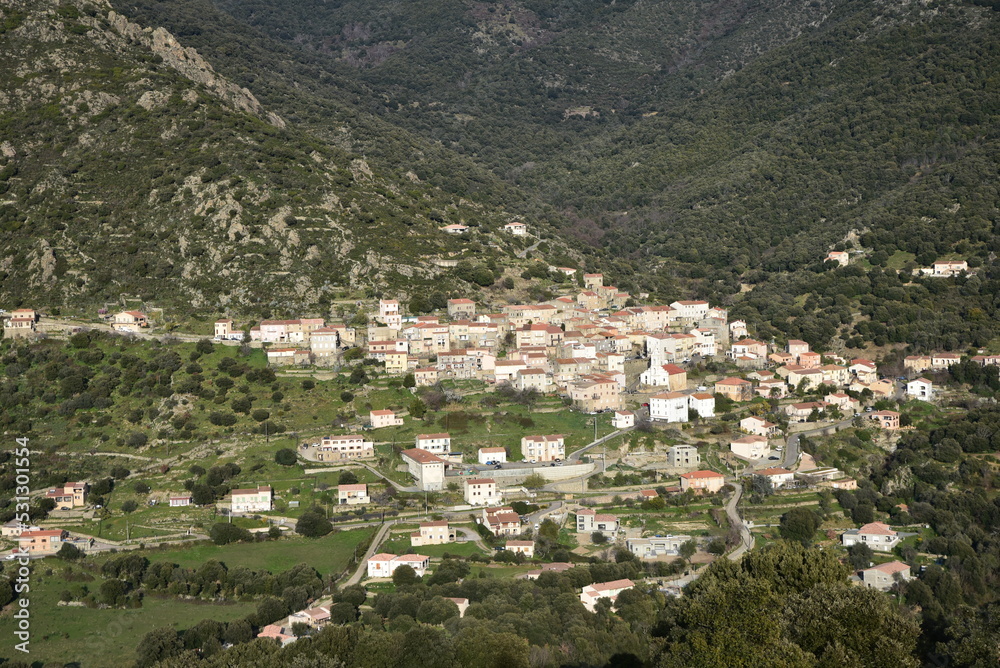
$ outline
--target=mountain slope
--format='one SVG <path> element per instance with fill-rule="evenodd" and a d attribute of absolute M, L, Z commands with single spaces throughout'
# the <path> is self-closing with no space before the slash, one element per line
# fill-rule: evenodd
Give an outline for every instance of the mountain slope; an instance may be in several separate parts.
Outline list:
<path fill-rule="evenodd" d="M 317 305 L 359 286 L 410 292 L 425 286 L 448 287 L 430 257 L 466 253 L 482 261 L 501 256 L 507 242 L 490 234 L 509 218 L 427 184 L 415 174 L 379 174 L 356 153 L 305 133 L 260 103 L 253 94 L 222 77 L 194 50 L 183 47 L 167 30 L 140 28 L 109 8 L 88 3 L 22 2 L 5 4 L 2 17 L 7 65 L 0 77 L 0 136 L 7 138 L 0 149 L 0 224 L 3 282 L 0 297 L 12 304 L 92 303 L 133 294 L 165 303 L 191 303 L 197 308 L 278 311 Z M 459 221 L 483 232 L 479 240 L 455 240 L 437 229 Z"/>

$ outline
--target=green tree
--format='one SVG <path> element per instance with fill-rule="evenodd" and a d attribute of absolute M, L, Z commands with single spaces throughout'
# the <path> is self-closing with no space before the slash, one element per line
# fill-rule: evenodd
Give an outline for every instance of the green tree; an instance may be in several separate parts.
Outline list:
<path fill-rule="evenodd" d="M 58 558 L 69 561 L 74 561 L 79 559 L 83 556 L 83 552 L 73 544 L 68 542 L 63 542 L 59 550 L 56 554 Z"/>
<path fill-rule="evenodd" d="M 919 630 L 917 620 L 904 618 L 882 593 L 863 587 L 853 587 L 843 583 L 819 585 L 790 599 L 787 618 L 795 622 L 788 625 L 790 639 L 802 649 L 816 657 L 819 665 L 873 665 L 915 668 L 921 664 L 915 654 Z"/>
<path fill-rule="evenodd" d="M 161 661 L 179 655 L 183 650 L 183 644 L 177 632 L 167 627 L 155 629 L 146 634 L 139 643 L 136 649 L 136 665 L 140 668 L 148 668 Z"/>
<path fill-rule="evenodd" d="M 294 466 L 297 462 L 297 455 L 295 451 L 289 448 L 281 448 L 275 454 L 274 461 L 280 465 L 285 466 Z"/>
<path fill-rule="evenodd" d="M 301 514 L 296 524 L 296 532 L 304 536 L 313 538 L 323 536 L 329 534 L 333 529 L 331 522 L 324 515 L 322 510 L 314 508 Z"/>
<path fill-rule="evenodd" d="M 392 575 L 392 582 L 398 587 L 406 586 L 414 584 L 419 581 L 418 577 L 415 570 L 411 566 L 403 564 L 395 569 Z"/>
<path fill-rule="evenodd" d="M 253 541 L 253 536 L 249 531 L 236 525 L 221 522 L 213 524 L 209 532 L 211 540 L 217 545 L 224 545 L 235 542 L 244 541 Z"/>
<path fill-rule="evenodd" d="M 413 388 L 416 386 L 415 377 L 413 373 L 407 373 L 404 377 L 402 381 L 402 386 L 405 388 Z"/>
<path fill-rule="evenodd" d="M 792 508 L 781 517 L 779 532 L 784 539 L 800 542 L 804 545 L 813 543 L 814 535 L 820 524 L 820 519 L 815 512 L 807 508 Z"/>
<path fill-rule="evenodd" d="M 522 485 L 528 489 L 539 489 L 546 485 L 548 481 L 538 473 L 532 473 L 523 481 Z"/>
<path fill-rule="evenodd" d="M 697 544 L 694 538 L 680 544 L 678 553 L 680 557 L 686 561 L 690 560 L 697 550 Z"/>
<path fill-rule="evenodd" d="M 338 478 L 338 485 L 358 484 L 358 480 L 357 475 L 352 471 L 348 470 L 344 470 L 339 473 Z"/>
<path fill-rule="evenodd" d="M 870 547 L 864 543 L 856 543 L 848 548 L 849 561 L 853 568 L 857 570 L 868 568 L 874 555 Z"/>
<path fill-rule="evenodd" d="M 410 405 L 409 410 L 410 415 L 416 419 L 422 419 L 427 411 L 426 405 L 420 398 L 414 398 Z"/>
<path fill-rule="evenodd" d="M 457 605 L 452 601 L 446 598 L 440 597 L 436 597 L 424 601 L 420 606 L 417 615 L 417 620 L 424 623 L 433 625 L 442 624 L 447 620 L 459 616 L 459 610 Z"/>

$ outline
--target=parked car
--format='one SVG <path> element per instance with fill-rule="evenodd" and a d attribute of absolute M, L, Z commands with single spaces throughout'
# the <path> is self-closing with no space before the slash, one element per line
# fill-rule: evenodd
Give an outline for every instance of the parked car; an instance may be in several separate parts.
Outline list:
<path fill-rule="evenodd" d="M 494 470 L 497 470 L 502 469 L 502 465 L 501 464 L 497 464 L 494 466 Z"/>

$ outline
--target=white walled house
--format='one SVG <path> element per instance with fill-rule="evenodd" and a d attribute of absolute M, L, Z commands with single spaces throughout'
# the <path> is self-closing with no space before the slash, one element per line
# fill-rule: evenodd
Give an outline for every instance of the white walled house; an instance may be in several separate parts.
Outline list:
<path fill-rule="evenodd" d="M 395 415 L 394 411 L 387 409 L 373 410 L 369 414 L 370 423 L 373 429 L 395 426 L 402 426 L 404 422 L 403 418 Z"/>
<path fill-rule="evenodd" d="M 437 454 L 443 454 L 451 451 L 451 441 L 450 434 L 446 433 L 437 433 L 433 434 L 417 434 L 414 447 Z"/>
<path fill-rule="evenodd" d="M 768 438 L 756 435 L 749 435 L 735 439 L 730 442 L 730 449 L 733 454 L 739 457 L 750 460 L 762 459 L 769 451 Z"/>
<path fill-rule="evenodd" d="M 622 591 L 629 589 L 635 586 L 631 580 L 626 579 L 616 581 L 592 584 L 585 587 L 580 595 L 580 600 L 589 611 L 593 612 L 598 601 L 602 598 L 607 598 L 614 602 Z"/>
<path fill-rule="evenodd" d="M 418 577 L 425 575 L 429 564 L 429 557 L 416 554 L 396 555 L 383 553 L 374 555 L 367 560 L 367 567 L 368 577 L 391 577 L 396 569 L 403 565 L 407 565 L 414 569 Z"/>
<path fill-rule="evenodd" d="M 420 491 L 439 491 L 444 488 L 445 468 L 447 462 L 438 456 L 425 450 L 416 448 L 403 451 L 401 455 L 403 462 L 407 464 L 408 471 L 415 480 Z"/>
<path fill-rule="evenodd" d="M 621 410 L 622 411 L 615 411 L 613 419 L 613 425 L 615 429 L 624 429 L 632 427 L 635 425 L 635 416 L 634 412 Z"/>
<path fill-rule="evenodd" d="M 507 459 L 506 449 L 502 447 L 487 447 L 478 449 L 478 463 L 481 465 L 485 465 L 493 463 L 506 463 Z"/>
<path fill-rule="evenodd" d="M 687 396 L 678 392 L 668 392 L 654 395 L 650 398 L 649 405 L 650 419 L 669 422 L 687 422 L 689 405 Z"/>
<path fill-rule="evenodd" d="M 534 556 L 534 541 L 529 541 L 514 540 L 505 542 L 504 549 L 518 554 L 523 554 L 528 559 L 532 559 Z"/>
<path fill-rule="evenodd" d="M 898 533 L 885 524 L 878 522 L 873 522 L 856 529 L 846 531 L 842 536 L 842 543 L 846 548 L 859 543 L 868 545 L 871 550 L 887 552 L 891 551 L 900 541 Z"/>
<path fill-rule="evenodd" d="M 367 484 L 361 483 L 357 484 L 342 484 L 338 486 L 338 505 L 356 505 L 367 504 L 371 501 L 367 491 Z"/>
<path fill-rule="evenodd" d="M 631 552 L 641 559 L 655 559 L 660 556 L 667 555 L 678 555 L 681 545 L 691 540 L 691 536 L 683 535 L 668 535 L 643 538 L 630 538 L 626 540 L 626 545 Z"/>
<path fill-rule="evenodd" d="M 932 381 L 922 377 L 907 382 L 906 389 L 906 394 L 915 399 L 926 401 L 932 401 L 934 397 L 934 390 Z"/>
<path fill-rule="evenodd" d="M 790 484 L 794 479 L 794 473 L 784 468 L 778 467 L 764 469 L 756 472 L 756 475 L 759 475 L 767 479 L 771 482 L 773 489 L 777 490 Z"/>
<path fill-rule="evenodd" d="M 232 512 L 237 513 L 266 512 L 272 510 L 273 493 L 270 486 L 258 486 L 257 488 L 249 489 L 234 489 L 231 493 L 231 506 Z"/>
<path fill-rule="evenodd" d="M 495 480 L 488 478 L 472 478 L 464 480 L 464 498 L 466 502 L 471 505 L 484 505 L 488 506 L 500 501 L 501 496 L 497 488 L 497 484 Z"/>
<path fill-rule="evenodd" d="M 707 393 L 695 393 L 688 396 L 688 405 L 690 409 L 698 413 L 699 417 L 704 418 L 710 418 L 715 416 L 715 400 L 714 395 Z"/>
<path fill-rule="evenodd" d="M 587 508 L 577 511 L 576 516 L 577 526 L 576 530 L 580 533 L 592 533 L 596 531 L 604 534 L 609 537 L 613 537 L 619 530 L 619 521 L 616 516 L 608 514 L 598 514 L 595 510 Z"/>

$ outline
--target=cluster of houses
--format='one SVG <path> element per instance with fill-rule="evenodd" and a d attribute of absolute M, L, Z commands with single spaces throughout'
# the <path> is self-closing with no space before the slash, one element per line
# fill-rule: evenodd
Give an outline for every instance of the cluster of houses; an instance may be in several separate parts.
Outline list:
<path fill-rule="evenodd" d="M 2 315 L 4 329 L 3 338 L 14 339 L 33 338 L 39 334 L 42 323 L 41 314 L 34 309 L 28 308 L 21 308 Z M 113 331 L 121 333 L 137 333 L 150 327 L 151 323 L 148 315 L 140 311 L 130 310 L 102 316 L 105 321 L 110 324 Z M 62 326 L 54 325 L 58 330 Z"/>
<path fill-rule="evenodd" d="M 505 305 L 496 313 L 480 313 L 474 300 L 461 298 L 447 300 L 447 316 L 404 316 L 399 300 L 381 299 L 363 333 L 343 324 L 327 325 L 324 319 L 265 320 L 249 330 L 251 340 L 267 344 L 266 353 L 271 365 L 335 363 L 344 348 L 362 346 L 366 357 L 383 363 L 389 375 L 413 374 L 418 386 L 430 386 L 444 379 L 477 379 L 493 384 L 507 383 L 519 390 L 535 390 L 542 393 L 560 392 L 582 410 L 589 413 L 621 409 L 621 394 L 625 386 L 625 361 L 637 354 L 647 353 L 652 363 L 644 381 L 651 386 L 674 386 L 662 365 L 682 362 L 696 355 L 710 357 L 729 339 L 727 312 L 704 301 L 678 301 L 666 306 L 626 306 L 633 297 L 613 286 L 605 286 L 602 274 L 584 274 L 584 289 L 574 297 L 562 296 L 542 303 Z M 216 321 L 216 339 L 226 339 L 233 335 L 231 319 Z M 574 275 L 577 270 L 556 267 L 552 269 Z"/>
<path fill-rule="evenodd" d="M 401 458 L 420 491 L 439 491 L 445 488 L 447 471 L 463 467 L 463 453 L 451 451 L 451 437 L 449 433 L 418 434 L 415 439 L 415 447 L 402 451 Z M 532 435 L 521 437 L 521 450 L 524 460 L 532 463 L 561 462 L 566 456 L 565 435 L 555 434 L 551 435 Z M 488 505 L 501 498 L 495 481 L 486 477 L 463 481 L 466 502 L 472 505 Z M 507 449 L 500 447 L 487 447 L 478 449 L 477 455 L 478 463 L 485 466 L 507 463 Z"/>

